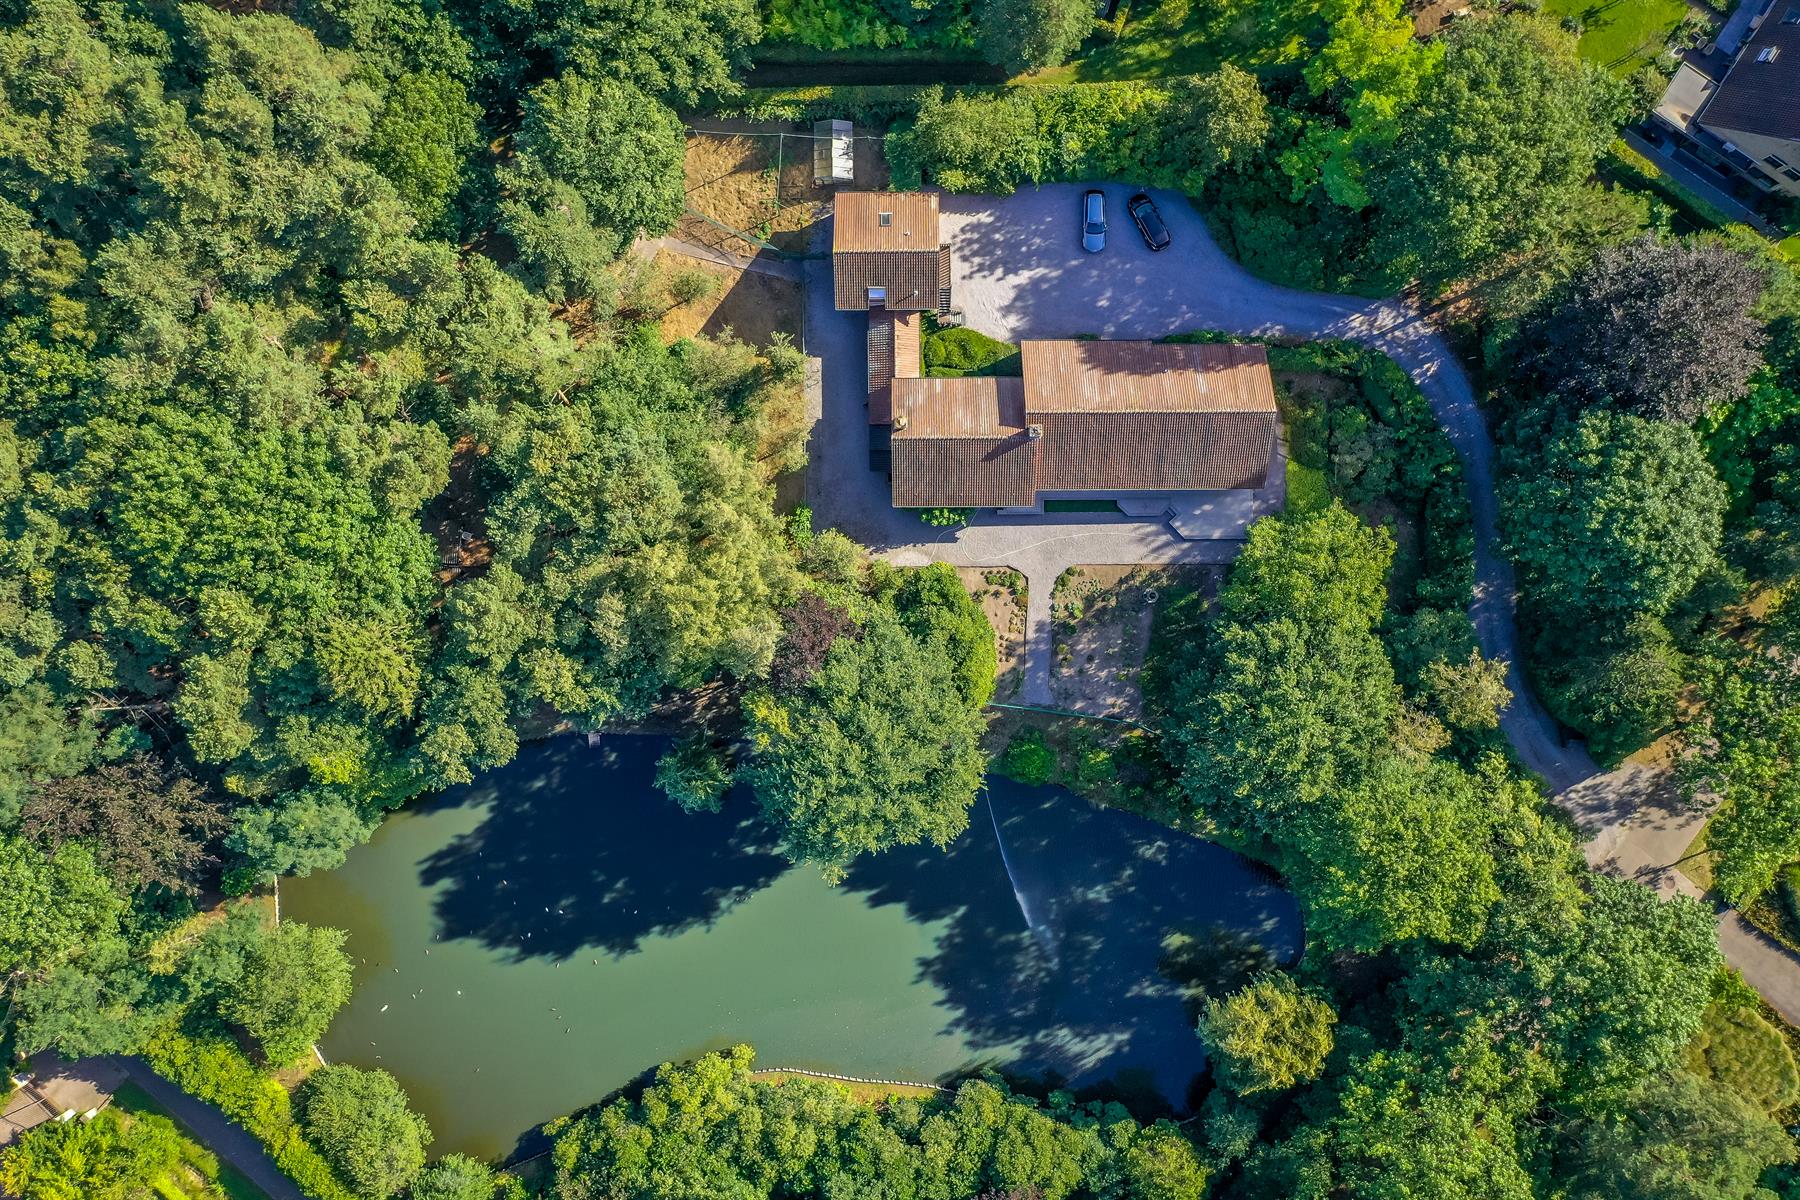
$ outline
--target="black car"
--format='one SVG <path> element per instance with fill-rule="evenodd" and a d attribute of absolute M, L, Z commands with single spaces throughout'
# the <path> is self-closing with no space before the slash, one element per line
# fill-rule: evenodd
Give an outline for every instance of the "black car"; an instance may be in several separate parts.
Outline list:
<path fill-rule="evenodd" d="M 1127 211 L 1150 250 L 1161 251 L 1171 243 L 1171 235 L 1152 199 L 1146 193 L 1139 193 L 1128 202 Z"/>

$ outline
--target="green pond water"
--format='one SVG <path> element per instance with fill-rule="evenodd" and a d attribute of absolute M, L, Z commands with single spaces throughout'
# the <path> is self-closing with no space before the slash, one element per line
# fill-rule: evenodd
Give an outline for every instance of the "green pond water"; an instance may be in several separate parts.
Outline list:
<path fill-rule="evenodd" d="M 388 1069 L 401 1080 L 437 1133 L 432 1152 L 511 1156 L 541 1122 L 600 1100 L 657 1065 L 743 1041 L 757 1046 L 759 1064 L 931 1082 L 982 1066 L 1119 1095 L 1143 1109 L 1187 1110 L 1205 1061 L 1191 1024 L 1199 998 L 1300 950 L 1300 925 L 1292 898 L 1238 855 L 1125 814 L 1097 809 L 1063 791 L 994 780 L 952 848 L 906 848 L 859 862 L 836 888 L 778 856 L 748 797 L 734 796 L 719 815 L 685 815 L 650 785 L 662 739 L 618 736 L 595 743 L 569 737 L 527 746 L 512 765 L 397 814 L 339 870 L 283 883 L 282 917 L 348 929 L 357 990 L 321 1045 L 327 1060 Z"/>

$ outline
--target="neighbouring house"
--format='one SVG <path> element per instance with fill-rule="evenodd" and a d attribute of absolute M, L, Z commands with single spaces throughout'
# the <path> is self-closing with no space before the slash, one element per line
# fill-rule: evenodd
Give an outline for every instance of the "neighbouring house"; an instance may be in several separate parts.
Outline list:
<path fill-rule="evenodd" d="M 898 378 L 894 379 L 890 475 L 895 506 L 1031 508 L 1045 500 L 1211 491 L 1252 491 L 1265 487 L 1276 447 L 1278 414 L 1265 350 L 1255 345 L 1083 340 L 1023 341 L 1020 378 Z"/>
<path fill-rule="evenodd" d="M 1675 145 L 1718 173 L 1746 181 L 1760 191 L 1800 198 L 1800 0 L 1772 0 L 1751 18 L 1748 37 L 1735 46 L 1723 34 L 1715 53 L 1682 63 L 1653 114 L 1656 124 L 1674 135 Z"/>

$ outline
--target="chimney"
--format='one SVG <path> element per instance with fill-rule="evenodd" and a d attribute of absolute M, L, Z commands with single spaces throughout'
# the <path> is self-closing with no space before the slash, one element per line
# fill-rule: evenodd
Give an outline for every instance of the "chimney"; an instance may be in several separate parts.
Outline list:
<path fill-rule="evenodd" d="M 1043 434 L 1043 427 L 1039 424 L 1034 423 L 1028 425 L 1025 431 L 1026 435 L 1029 440 L 1038 440 L 1042 438 Z"/>
<path fill-rule="evenodd" d="M 903 413 L 897 413 L 893 416 L 892 423 L 893 430 L 897 432 L 906 429 L 908 424 L 908 417 Z"/>

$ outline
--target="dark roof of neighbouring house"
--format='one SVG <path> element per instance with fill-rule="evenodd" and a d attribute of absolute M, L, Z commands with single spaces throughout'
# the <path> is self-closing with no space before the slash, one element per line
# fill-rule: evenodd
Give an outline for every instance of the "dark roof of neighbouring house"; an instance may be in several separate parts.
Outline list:
<path fill-rule="evenodd" d="M 1701 125 L 1720 131 L 1736 131 L 1786 140 L 1800 140 L 1800 0 L 1776 0 L 1763 22 L 1746 44 L 1698 118 Z M 1775 52 L 1771 61 L 1759 61 L 1767 50 Z M 1796 18 L 1789 24 L 1790 13 Z"/>
<path fill-rule="evenodd" d="M 867 293 L 870 287 L 887 289 L 886 308 L 917 311 L 938 308 L 939 290 L 949 285 L 947 248 L 940 243 L 938 195 L 934 193 L 840 192 L 834 201 L 833 240 L 834 303 L 839 310 L 862 310 L 868 308 Z M 885 213 L 890 223 L 880 223 Z"/>
<path fill-rule="evenodd" d="M 1169 491 L 1247 489 L 1264 486 L 1275 438 L 1278 412 L 1262 346 L 1090 341 L 1026 341 L 1021 346 L 1022 379 L 925 379 L 893 384 L 893 484 L 897 507 L 1030 505 L 1039 491 Z"/>

